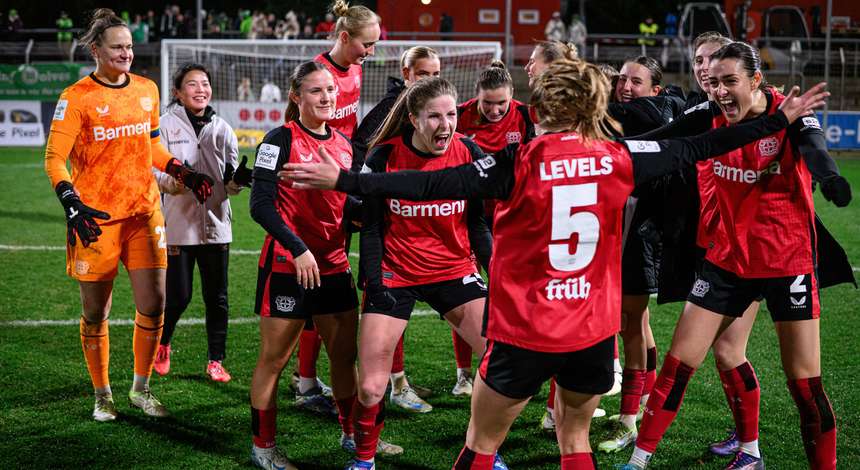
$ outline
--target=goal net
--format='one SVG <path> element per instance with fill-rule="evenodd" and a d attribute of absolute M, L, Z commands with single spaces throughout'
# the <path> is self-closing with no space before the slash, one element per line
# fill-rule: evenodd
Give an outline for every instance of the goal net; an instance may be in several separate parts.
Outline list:
<path fill-rule="evenodd" d="M 183 63 L 196 62 L 205 65 L 211 73 L 212 107 L 237 130 L 242 147 L 255 145 L 266 131 L 282 124 L 289 86 L 289 76 L 297 65 L 331 49 L 332 41 L 323 40 L 163 40 L 161 48 L 161 101 L 164 108 L 171 99 L 172 75 Z M 386 94 L 388 76 L 400 77 L 399 61 L 402 52 L 413 46 L 422 45 L 432 47 L 439 53 L 442 66 L 442 75 L 457 87 L 462 102 L 474 95 L 474 84 L 479 72 L 501 56 L 501 46 L 498 42 L 420 41 L 382 41 L 377 44 L 374 56 L 368 58 L 363 65 L 363 79 L 359 115 L 359 120 Z M 261 103 L 261 90 L 268 81 L 280 89 L 281 102 Z"/>

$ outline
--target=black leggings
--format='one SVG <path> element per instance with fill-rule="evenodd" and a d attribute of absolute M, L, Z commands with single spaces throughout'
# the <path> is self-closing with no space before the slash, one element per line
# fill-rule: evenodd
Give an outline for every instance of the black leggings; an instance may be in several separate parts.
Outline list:
<path fill-rule="evenodd" d="M 208 344 L 208 360 L 222 361 L 226 355 L 226 342 L 228 322 L 228 272 L 229 244 L 210 244 L 172 247 L 169 252 L 179 249 L 178 254 L 169 254 L 166 283 L 166 302 L 164 326 L 161 342 L 162 346 L 169 344 L 178 321 L 190 302 L 192 297 L 194 265 L 196 261 L 200 271 L 201 285 L 205 308 L 205 316 Z"/>

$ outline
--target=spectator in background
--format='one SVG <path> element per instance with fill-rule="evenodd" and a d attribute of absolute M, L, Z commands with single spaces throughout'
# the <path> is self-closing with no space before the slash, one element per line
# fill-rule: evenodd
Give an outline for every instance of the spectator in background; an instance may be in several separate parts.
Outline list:
<path fill-rule="evenodd" d="M 677 35 L 677 29 L 678 17 L 676 11 L 670 10 L 667 14 L 665 20 L 664 34 L 668 36 L 673 36 Z"/>
<path fill-rule="evenodd" d="M 176 17 L 176 13 L 178 13 L 178 8 L 174 9 L 173 5 L 165 5 L 165 10 L 161 16 L 159 24 L 159 38 L 172 38 L 176 37 L 177 32 Z"/>
<path fill-rule="evenodd" d="M 335 25 L 334 20 L 334 15 L 331 13 L 326 13 L 324 20 L 317 24 L 314 32 L 316 37 L 322 39 L 327 38 L 331 32 Z"/>
<path fill-rule="evenodd" d="M 148 24 L 143 21 L 142 15 L 136 13 L 135 18 L 133 23 L 128 26 L 132 35 L 133 43 L 136 44 L 144 44 L 148 42 L 149 32 Z"/>
<path fill-rule="evenodd" d="M 9 12 L 6 24 L 6 30 L 8 31 L 10 40 L 16 40 L 18 35 L 18 31 L 23 28 L 23 22 L 18 14 L 17 9 L 10 9 Z"/>
<path fill-rule="evenodd" d="M 65 11 L 61 11 L 60 16 L 56 21 L 56 25 L 58 30 L 57 35 L 57 39 L 58 43 L 70 43 L 72 40 L 72 34 L 71 30 L 73 26 L 73 22 Z"/>
<path fill-rule="evenodd" d="M 551 41 L 564 41 L 567 35 L 566 28 L 559 12 L 557 11 L 552 14 L 550 19 L 547 23 L 544 31 L 546 40 Z"/>
<path fill-rule="evenodd" d="M 654 38 L 658 31 L 658 25 L 654 21 L 652 17 L 648 16 L 644 21 L 639 24 L 639 32 L 641 37 L 637 40 L 638 44 L 648 46 L 653 46 L 657 43 Z"/>
<path fill-rule="evenodd" d="M 240 10 L 241 19 L 238 28 L 242 37 L 246 38 L 250 38 L 252 33 L 253 17 L 248 10 Z"/>
<path fill-rule="evenodd" d="M 298 37 L 300 33 L 300 26 L 296 15 L 294 11 L 291 10 L 286 13 L 284 22 L 285 24 L 283 36 L 283 39 L 294 39 Z"/>
<path fill-rule="evenodd" d="M 246 77 L 243 77 L 240 82 L 239 86 L 237 88 L 237 101 L 256 101 L 255 94 L 251 86 L 250 78 Z"/>
<path fill-rule="evenodd" d="M 261 39 L 265 38 L 267 26 L 268 26 L 265 14 L 259 11 L 256 11 L 253 16 L 251 30 L 249 37 L 249 39 Z"/>
<path fill-rule="evenodd" d="M 576 46 L 579 57 L 584 58 L 586 50 L 587 28 L 579 15 L 573 15 L 568 31 L 568 41 Z"/>
<path fill-rule="evenodd" d="M 282 102 L 282 97 L 280 88 L 276 85 L 270 77 L 265 77 L 264 84 L 261 89 L 260 102 L 266 103 Z"/>
<path fill-rule="evenodd" d="M 313 22 L 312 18 L 308 17 L 305 21 L 300 37 L 302 39 L 312 39 L 314 36 L 314 31 Z"/>
<path fill-rule="evenodd" d="M 274 38 L 275 36 L 274 32 L 277 25 L 277 16 L 273 13 L 269 13 L 266 17 L 266 21 L 265 38 Z"/>
<path fill-rule="evenodd" d="M 445 12 L 443 12 L 440 18 L 440 24 L 439 33 L 452 33 L 454 30 L 454 19 L 449 15 Z M 451 38 L 447 36 L 443 36 L 442 39 L 445 40 L 451 40 Z"/>
<path fill-rule="evenodd" d="M 157 37 L 157 30 L 156 26 L 157 22 L 154 11 L 155 10 L 147 10 L 146 18 L 146 22 L 148 33 L 148 40 L 156 41 Z"/>

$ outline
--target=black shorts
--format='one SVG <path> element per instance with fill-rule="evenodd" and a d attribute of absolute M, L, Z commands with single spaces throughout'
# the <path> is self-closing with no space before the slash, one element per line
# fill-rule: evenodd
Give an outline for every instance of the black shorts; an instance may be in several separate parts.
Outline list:
<path fill-rule="evenodd" d="M 490 340 L 480 362 L 479 371 L 484 382 L 493 390 L 507 397 L 515 399 L 526 399 L 535 395 L 549 378 L 554 377 L 557 384 L 567 390 L 579 393 L 597 395 L 602 394 L 610 390 L 614 382 L 614 366 L 615 334 L 592 346 L 578 351 L 562 353 L 554 353 L 540 352 Z"/>
<path fill-rule="evenodd" d="M 267 269 L 259 268 L 256 295 L 255 312 L 262 316 L 295 319 L 310 319 L 312 315 L 319 315 L 346 312 L 354 309 L 359 305 L 355 285 L 351 271 L 321 276 L 321 286 L 314 289 L 307 290 L 298 284 L 296 275 L 292 274 L 271 272 Z"/>
<path fill-rule="evenodd" d="M 767 278 L 742 278 L 713 264 L 705 260 L 687 299 L 691 303 L 714 312 L 731 317 L 740 317 L 753 300 L 765 299 L 773 321 L 795 321 L 819 318 L 820 306 L 817 280 L 813 273 L 794 276 Z"/>
<path fill-rule="evenodd" d="M 662 247 L 659 235 L 654 225 L 649 219 L 628 233 L 622 257 L 622 294 L 627 295 L 649 295 L 658 292 L 659 267 Z"/>
<path fill-rule="evenodd" d="M 368 302 L 366 296 L 363 312 L 368 313 L 377 313 L 408 321 L 415 306 L 416 301 L 422 301 L 427 303 L 439 314 L 440 318 L 453 309 L 473 300 L 487 297 L 487 287 L 479 274 L 475 273 L 462 277 L 430 284 L 395 288 L 388 288 L 396 301 L 394 307 L 387 311 L 377 308 Z"/>

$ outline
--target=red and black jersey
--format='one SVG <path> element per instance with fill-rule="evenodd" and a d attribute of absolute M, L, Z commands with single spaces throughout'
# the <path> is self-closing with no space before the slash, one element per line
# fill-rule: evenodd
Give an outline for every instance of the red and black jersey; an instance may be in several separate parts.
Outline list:
<path fill-rule="evenodd" d="M 545 134 L 518 148 L 514 146 L 470 164 L 430 172 L 342 173 L 336 186 L 340 190 L 360 194 L 426 200 L 446 198 L 503 198 L 496 215 L 493 254 L 489 273 L 491 288 L 484 332 L 487 338 L 536 351 L 551 352 L 570 352 L 586 348 L 616 333 L 620 327 L 618 308 L 621 302 L 621 241 L 623 208 L 635 185 L 646 184 L 656 178 L 688 167 L 709 156 L 721 155 L 734 147 L 785 128 L 788 122 L 782 112 L 766 118 L 685 139 L 661 141 L 596 141 L 584 144 L 576 133 Z"/>
<path fill-rule="evenodd" d="M 319 162 L 318 147 L 323 146 L 342 168 L 349 169 L 352 162 L 351 144 L 343 134 L 326 126 L 326 135 L 315 134 L 296 121 L 291 121 L 282 126 L 269 132 L 257 149 L 256 160 L 253 173 L 254 181 L 252 188 L 252 215 L 267 231 L 260 258 L 260 267 L 283 273 L 295 273 L 294 257 L 309 249 L 314 256 L 322 275 L 340 273 L 350 269 L 345 249 L 345 234 L 342 224 L 346 195 L 332 190 L 297 190 L 292 188 L 292 184 L 278 179 L 277 173 L 286 162 Z M 265 217 L 266 210 L 271 215 L 275 210 L 277 218 Z"/>
<path fill-rule="evenodd" d="M 348 138 L 352 138 L 358 123 L 357 117 L 362 79 L 362 67 L 358 65 L 350 65 L 347 69 L 335 63 L 328 52 L 315 56 L 314 61 L 323 64 L 333 75 L 337 91 L 336 108 L 332 119 L 327 123 L 332 127 L 340 131 Z"/>
<path fill-rule="evenodd" d="M 534 125 L 529 115 L 528 106 L 516 100 L 511 100 L 507 114 L 498 122 L 489 122 L 480 114 L 477 97 L 458 105 L 458 118 L 457 131 L 469 137 L 486 153 L 493 154 L 514 143 L 526 143 L 534 137 Z"/>
<path fill-rule="evenodd" d="M 717 210 L 721 220 L 712 240 L 713 247 L 707 250 L 706 260 L 743 278 L 784 277 L 812 272 L 814 268 L 814 211 L 811 173 L 788 137 L 798 126 L 792 126 L 713 159 L 711 167 Z M 775 91 L 766 95 L 768 99 L 767 114 L 774 114 L 785 97 Z M 728 125 L 721 114 L 713 118 L 713 128 L 719 128 Z M 817 123 L 808 131 L 821 132 Z M 797 122 L 803 126 L 803 118 Z"/>
<path fill-rule="evenodd" d="M 438 200 L 417 202 L 398 198 L 382 199 L 365 200 L 365 220 L 362 228 L 361 245 L 362 266 L 369 283 L 381 282 L 385 287 L 402 287 L 429 284 L 462 277 L 475 272 L 475 265 L 470 244 L 469 223 L 469 202 L 465 200 Z M 439 156 L 417 150 L 411 143 L 412 132 L 392 138 L 373 148 L 364 165 L 373 172 L 396 172 L 406 170 L 430 171 L 457 166 L 484 156 L 473 143 L 456 132 L 446 152 Z M 375 255 L 378 251 L 374 245 L 380 240 L 384 246 L 381 258 Z"/>

